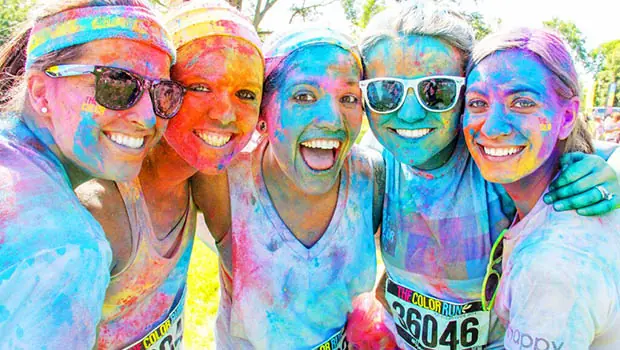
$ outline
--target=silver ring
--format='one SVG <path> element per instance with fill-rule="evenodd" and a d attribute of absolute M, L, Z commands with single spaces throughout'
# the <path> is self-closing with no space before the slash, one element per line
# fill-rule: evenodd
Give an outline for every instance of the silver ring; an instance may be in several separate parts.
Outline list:
<path fill-rule="evenodd" d="M 615 196 L 608 191 L 601 185 L 599 185 L 595 187 L 600 193 L 602 196 L 602 200 L 610 200 Z"/>

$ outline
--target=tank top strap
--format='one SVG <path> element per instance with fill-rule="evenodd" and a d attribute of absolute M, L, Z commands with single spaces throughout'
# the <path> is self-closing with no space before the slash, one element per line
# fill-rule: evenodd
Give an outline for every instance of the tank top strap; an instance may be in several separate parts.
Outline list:
<path fill-rule="evenodd" d="M 117 187 L 123 200 L 129 220 L 131 233 L 134 240 L 132 252 L 138 249 L 141 232 L 142 233 L 152 231 L 148 209 L 144 197 L 139 179 L 137 178 L 129 182 L 116 182 Z"/>

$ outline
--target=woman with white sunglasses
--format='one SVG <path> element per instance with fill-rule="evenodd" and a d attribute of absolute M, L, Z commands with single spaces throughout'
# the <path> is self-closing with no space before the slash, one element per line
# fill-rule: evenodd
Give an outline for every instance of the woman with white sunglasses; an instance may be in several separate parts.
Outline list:
<path fill-rule="evenodd" d="M 403 348 L 453 349 L 502 346 L 504 330 L 481 297 L 482 284 L 491 248 L 501 231 L 509 225 L 515 213 L 514 205 L 500 187 L 485 181 L 470 156 L 460 132 L 460 119 L 462 108 L 461 92 L 464 82 L 464 69 L 474 40 L 472 30 L 466 20 L 457 13 L 430 3 L 402 4 L 385 11 L 372 19 L 360 42 L 367 75 L 361 86 L 371 128 L 376 140 L 370 135 L 362 142 L 382 149 L 386 167 L 386 198 L 382 217 L 381 250 L 387 273 L 384 286 L 379 287 L 378 293 L 394 322 L 387 322 Z M 550 197 L 566 198 L 556 203 L 557 208 L 582 208 L 579 214 L 598 214 L 612 210 L 616 203 L 603 198 L 595 187 L 601 185 L 612 193 L 620 193 L 620 187 L 615 173 L 597 156 L 578 156 L 584 159 L 567 168 L 555 184 L 558 188 L 571 182 Z M 500 157 L 513 151 L 508 148 L 497 151 Z"/>

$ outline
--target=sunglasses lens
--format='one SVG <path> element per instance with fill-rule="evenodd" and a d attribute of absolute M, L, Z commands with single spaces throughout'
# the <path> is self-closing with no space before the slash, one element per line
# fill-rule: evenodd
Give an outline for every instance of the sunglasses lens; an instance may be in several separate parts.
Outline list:
<path fill-rule="evenodd" d="M 107 108 L 114 110 L 121 110 L 129 108 L 135 104 L 141 94 L 140 84 L 137 78 L 122 70 L 107 68 L 102 70 L 97 81 L 96 92 L 96 99 L 98 103 Z"/>
<path fill-rule="evenodd" d="M 155 113 L 162 118 L 168 119 L 173 117 L 178 111 L 182 103 L 184 92 L 182 87 L 178 84 L 171 81 L 162 81 L 153 86 L 152 93 L 152 97 Z"/>
<path fill-rule="evenodd" d="M 498 242 L 492 255 L 492 260 L 495 261 L 502 257 L 503 253 L 503 240 L 499 241 L 501 242 Z"/>
<path fill-rule="evenodd" d="M 418 85 L 418 95 L 421 100 L 420 102 L 425 105 L 426 108 L 432 111 L 444 111 L 450 108 L 458 97 L 457 84 L 454 80 L 446 78 L 431 78 L 421 81 Z"/>
<path fill-rule="evenodd" d="M 487 278 L 485 289 L 485 297 L 487 304 L 491 302 L 497 290 L 499 282 L 499 275 L 496 273 L 491 273 Z"/>
<path fill-rule="evenodd" d="M 367 89 L 367 99 L 369 104 L 372 109 L 378 112 L 391 112 L 398 108 L 399 105 L 404 94 L 404 87 L 402 83 L 398 81 L 385 79 L 385 80 L 374 81 L 368 84 Z"/>

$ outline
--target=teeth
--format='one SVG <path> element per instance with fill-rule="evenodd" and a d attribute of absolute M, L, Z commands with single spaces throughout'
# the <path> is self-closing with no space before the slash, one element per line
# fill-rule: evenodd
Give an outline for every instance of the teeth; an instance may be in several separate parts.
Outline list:
<path fill-rule="evenodd" d="M 517 153 L 521 150 L 521 147 L 517 147 L 499 148 L 484 147 L 484 152 L 489 155 L 499 157 L 511 155 Z"/>
<path fill-rule="evenodd" d="M 109 133 L 108 136 L 114 143 L 130 148 L 137 149 L 141 148 L 143 146 L 145 138 L 143 137 L 133 137 L 125 134 L 119 133 Z"/>
<path fill-rule="evenodd" d="M 424 136 L 430 133 L 432 129 L 428 128 L 423 128 L 425 129 L 395 129 L 397 133 L 401 136 L 408 138 L 419 138 Z"/>
<path fill-rule="evenodd" d="M 198 136 L 206 143 L 212 146 L 216 147 L 220 147 L 228 143 L 232 136 L 232 134 L 221 134 L 209 132 L 196 132 L 197 136 Z"/>
<path fill-rule="evenodd" d="M 340 145 L 340 141 L 331 139 L 312 139 L 314 140 L 310 140 L 300 143 L 305 147 L 311 148 L 328 149 L 337 149 Z"/>

